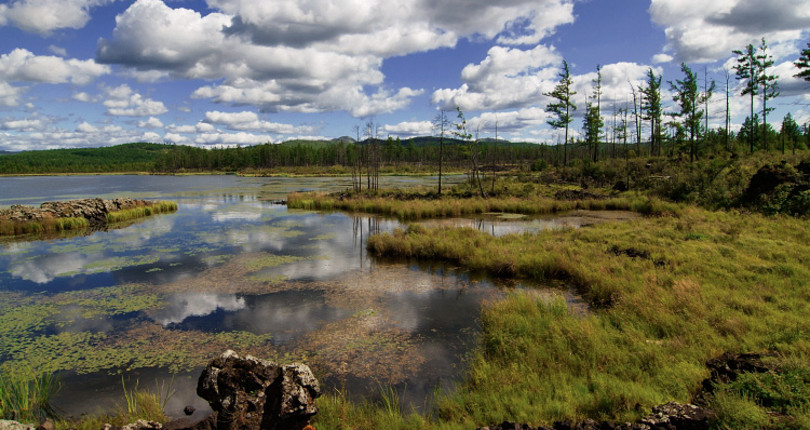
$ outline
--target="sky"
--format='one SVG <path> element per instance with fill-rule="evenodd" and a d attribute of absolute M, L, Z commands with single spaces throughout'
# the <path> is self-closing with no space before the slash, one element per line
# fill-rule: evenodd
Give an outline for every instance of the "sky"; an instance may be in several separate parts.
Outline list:
<path fill-rule="evenodd" d="M 710 127 L 724 125 L 726 73 L 736 63 L 732 51 L 766 38 L 782 91 L 768 120 L 777 130 L 788 111 L 802 124 L 810 121 L 810 82 L 798 80 L 793 63 L 810 40 L 810 0 L 215 0 L 0 0 L 0 151 L 106 146 L 139 141 L 213 147 L 356 136 L 355 127 L 373 121 L 380 136 L 407 137 L 432 134 L 431 120 L 443 109 L 454 119 L 460 106 L 472 132 L 518 141 L 556 143 L 561 134 L 548 126 L 548 93 L 555 87 L 563 60 L 570 64 L 578 109 L 571 127 L 575 136 L 582 128 L 582 115 L 600 65 L 603 79 L 602 110 L 609 124 L 614 111 L 632 104 L 631 85 L 641 85 L 649 68 L 663 75 L 665 110 L 675 111 L 668 82 L 683 79 L 680 63 L 686 63 L 703 79 L 717 81 L 717 89 L 709 104 Z M 739 95 L 742 83 L 730 71 L 731 118 L 737 129 L 749 110 L 749 99 Z"/>

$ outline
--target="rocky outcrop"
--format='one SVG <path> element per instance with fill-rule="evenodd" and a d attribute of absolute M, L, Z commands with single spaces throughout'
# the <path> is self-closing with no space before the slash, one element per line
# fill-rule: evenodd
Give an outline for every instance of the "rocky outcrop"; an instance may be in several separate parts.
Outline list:
<path fill-rule="evenodd" d="M 681 404 L 673 402 L 654 407 L 651 414 L 635 422 L 616 423 L 605 421 L 585 420 L 581 422 L 557 422 L 551 427 L 534 427 L 527 424 L 520 424 L 505 422 L 495 426 L 478 428 L 478 430 L 704 430 L 708 430 L 715 415 L 711 411 L 692 404 Z"/>
<path fill-rule="evenodd" d="M 214 360 L 205 368 L 198 381 L 197 394 L 208 401 L 215 414 L 216 430 L 302 430 L 308 426 L 310 419 L 319 411 L 313 402 L 320 394 L 319 384 L 307 365 L 298 363 L 282 365 L 250 356 L 241 357 L 230 350 Z"/>
<path fill-rule="evenodd" d="M 108 200 L 97 198 L 58 202 L 46 202 L 41 204 L 39 208 L 21 205 L 12 205 L 10 209 L 0 210 L 0 219 L 15 222 L 21 222 L 42 221 L 48 219 L 76 217 L 88 219 L 91 225 L 102 225 L 106 223 L 106 218 L 108 213 L 140 207 L 152 206 L 155 202 L 125 198 Z"/>

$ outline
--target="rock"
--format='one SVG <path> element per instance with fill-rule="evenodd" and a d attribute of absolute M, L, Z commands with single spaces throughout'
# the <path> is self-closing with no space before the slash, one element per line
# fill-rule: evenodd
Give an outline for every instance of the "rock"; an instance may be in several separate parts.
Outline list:
<path fill-rule="evenodd" d="M 241 357 L 233 351 L 229 350 L 215 359 L 205 368 L 198 381 L 197 394 L 208 402 L 216 414 L 216 429 L 221 430 L 303 430 L 309 423 L 310 418 L 316 414 L 318 410 L 313 401 L 320 395 L 320 387 L 308 366 L 301 364 L 280 365 L 250 356 Z"/>
<path fill-rule="evenodd" d="M 188 405 L 183 409 L 184 414 L 187 416 L 189 416 L 193 414 L 196 410 L 196 409 L 194 406 Z"/>
<path fill-rule="evenodd" d="M 708 430 L 715 414 L 708 410 L 692 404 L 681 404 L 672 402 L 654 407 L 651 414 L 633 423 L 617 423 L 606 421 L 598 421 L 587 419 L 580 422 L 555 422 L 552 430 Z M 545 427 L 533 427 L 527 424 L 517 424 L 506 421 L 499 425 L 479 428 L 478 430 L 549 430 Z"/>
<path fill-rule="evenodd" d="M 22 424 L 16 421 L 8 420 L 0 420 L 0 430 L 32 430 L 36 429 L 33 426 Z"/>
<path fill-rule="evenodd" d="M 110 424 L 104 424 L 102 430 L 162 430 L 163 428 L 162 424 L 157 422 L 144 420 L 139 420 L 137 421 L 120 427 L 114 426 Z"/>
<path fill-rule="evenodd" d="M 39 208 L 21 205 L 13 205 L 8 209 L 0 211 L 0 220 L 5 220 L 15 222 L 40 221 L 46 219 L 76 217 L 87 219 L 91 225 L 97 226 L 106 224 L 106 215 L 111 212 L 153 205 L 155 202 L 125 198 L 120 198 L 109 200 L 96 198 L 69 201 L 47 202 L 41 204 Z"/>
<path fill-rule="evenodd" d="M 53 420 L 49 418 L 45 418 L 42 422 L 36 429 L 37 430 L 55 430 L 55 424 Z"/>
<path fill-rule="evenodd" d="M 725 353 L 719 357 L 709 360 L 706 364 L 710 371 L 710 377 L 703 381 L 702 385 L 705 392 L 713 392 L 716 384 L 726 383 L 735 381 L 740 373 L 765 373 L 774 370 L 762 362 L 762 358 L 766 355 L 754 353 L 738 354 Z"/>

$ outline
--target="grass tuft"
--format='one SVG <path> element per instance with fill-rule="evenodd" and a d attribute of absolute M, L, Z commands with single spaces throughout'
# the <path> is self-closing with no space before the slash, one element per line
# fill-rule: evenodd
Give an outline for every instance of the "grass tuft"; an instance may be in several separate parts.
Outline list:
<path fill-rule="evenodd" d="M 21 422 L 38 424 L 43 419 L 56 417 L 56 413 L 51 404 L 51 400 L 61 387 L 61 383 L 53 374 L 47 373 L 37 374 L 29 369 L 22 369 L 15 372 L 0 372 L 0 418 L 19 421 Z"/>

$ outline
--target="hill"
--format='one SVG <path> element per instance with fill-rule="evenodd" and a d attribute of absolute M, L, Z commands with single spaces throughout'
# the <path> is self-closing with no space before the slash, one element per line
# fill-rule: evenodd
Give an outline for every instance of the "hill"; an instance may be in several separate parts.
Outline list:
<path fill-rule="evenodd" d="M 132 143 L 107 147 L 26 151 L 14 153 L 0 154 L 0 174 L 74 173 L 146 172 L 152 170 L 156 160 L 164 153 L 170 149 L 171 145 L 147 143 Z"/>

